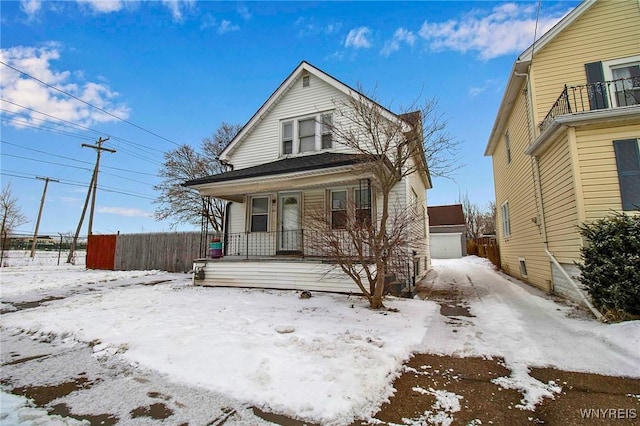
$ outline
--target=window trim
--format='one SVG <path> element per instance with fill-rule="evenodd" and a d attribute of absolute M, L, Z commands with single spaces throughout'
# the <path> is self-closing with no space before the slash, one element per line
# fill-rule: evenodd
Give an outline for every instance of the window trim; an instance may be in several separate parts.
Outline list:
<path fill-rule="evenodd" d="M 522 278 L 528 278 L 528 273 L 526 263 L 526 259 L 523 257 L 518 257 L 519 266 L 520 274 Z"/>
<path fill-rule="evenodd" d="M 637 65 L 640 67 L 640 55 L 636 55 L 628 57 L 622 58 L 606 61 L 601 61 L 603 77 L 605 81 L 614 81 L 613 74 L 613 69 L 622 68 L 626 66 L 630 66 Z M 618 97 L 617 82 L 614 86 L 613 93 L 610 93 L 613 102 L 615 102 L 617 107 L 621 106 L 619 104 Z M 631 90 L 637 90 L 638 88 L 634 86 Z"/>
<path fill-rule="evenodd" d="M 504 240 L 508 239 L 511 235 L 510 215 L 509 206 L 509 202 L 505 201 L 501 206 L 501 214 L 502 232 L 502 236 Z"/>
<path fill-rule="evenodd" d="M 269 232 L 270 227 L 271 207 L 271 195 L 253 195 L 249 197 L 248 204 L 247 232 L 251 233 L 264 232 Z M 267 213 L 253 213 L 253 199 L 267 199 Z M 253 219 L 254 215 L 266 216 L 266 228 L 264 231 L 260 230 L 254 231 L 253 228 Z"/>
<path fill-rule="evenodd" d="M 349 214 L 348 210 L 349 200 L 349 188 L 342 188 L 340 189 L 329 189 L 329 216 L 330 228 L 333 230 L 339 230 L 346 229 Z M 333 194 L 341 192 L 345 194 L 345 204 L 344 208 L 335 208 L 333 201 Z M 345 226 L 334 226 L 334 212 L 344 212 L 345 222 Z"/>
<path fill-rule="evenodd" d="M 281 149 L 283 155 L 288 155 L 293 153 L 294 143 L 294 120 L 286 120 L 281 122 Z M 291 137 L 286 139 L 285 138 L 285 126 L 291 124 Z M 291 142 L 291 152 L 285 152 L 285 142 Z"/>

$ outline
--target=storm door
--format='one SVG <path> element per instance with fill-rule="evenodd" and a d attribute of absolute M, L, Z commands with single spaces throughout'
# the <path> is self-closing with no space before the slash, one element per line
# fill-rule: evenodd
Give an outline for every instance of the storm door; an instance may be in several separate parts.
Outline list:
<path fill-rule="evenodd" d="M 300 193 L 279 194 L 279 213 L 280 217 L 279 224 L 279 251 L 285 252 L 300 251 L 301 230 L 300 229 Z"/>

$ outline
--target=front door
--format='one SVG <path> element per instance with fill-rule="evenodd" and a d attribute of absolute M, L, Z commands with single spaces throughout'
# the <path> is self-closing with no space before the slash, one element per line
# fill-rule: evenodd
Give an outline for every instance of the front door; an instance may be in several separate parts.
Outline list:
<path fill-rule="evenodd" d="M 296 193 L 290 194 L 280 194 L 279 199 L 280 221 L 279 232 L 279 251 L 300 251 L 300 194 Z"/>

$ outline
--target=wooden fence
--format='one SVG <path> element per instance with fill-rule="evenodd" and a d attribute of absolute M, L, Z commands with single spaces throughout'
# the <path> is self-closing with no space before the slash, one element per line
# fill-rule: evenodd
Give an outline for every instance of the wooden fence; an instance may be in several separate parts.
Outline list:
<path fill-rule="evenodd" d="M 467 254 L 471 255 L 475 255 L 489 259 L 498 269 L 501 269 L 501 265 L 499 248 L 496 237 L 484 237 L 467 240 Z"/>
<path fill-rule="evenodd" d="M 103 235 L 90 235 L 87 250 L 87 269 L 138 270 L 161 270 L 171 272 L 186 272 L 192 269 L 192 261 L 206 253 L 200 232 L 179 232 L 174 233 L 155 233 L 133 234 Z M 115 238 L 115 244 L 109 246 L 105 241 Z"/>

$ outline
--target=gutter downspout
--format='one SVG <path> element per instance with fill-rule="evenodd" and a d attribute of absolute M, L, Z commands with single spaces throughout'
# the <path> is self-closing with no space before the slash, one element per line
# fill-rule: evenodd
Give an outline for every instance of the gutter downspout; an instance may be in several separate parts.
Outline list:
<path fill-rule="evenodd" d="M 561 265 L 549 250 L 547 235 L 545 215 L 544 214 L 544 208 L 540 178 L 540 170 L 537 156 L 532 156 L 532 161 L 535 166 L 534 181 L 536 191 L 539 198 L 539 209 L 540 223 L 545 253 L 556 267 L 569 282 L 580 297 L 582 301 L 600 322 L 607 322 L 603 316 L 591 303 L 585 296 L 583 292 L 578 285 Z M 534 130 L 531 128 L 534 124 L 531 95 L 529 73 L 519 73 L 515 72 L 513 75 L 526 78 L 527 90 L 527 97 L 529 116 L 529 125 L 530 143 L 533 143 Z M 550 292 L 554 292 L 553 280 L 551 279 Z"/>

